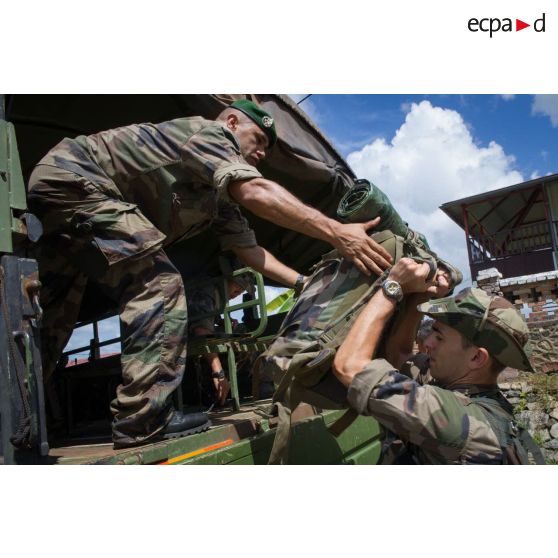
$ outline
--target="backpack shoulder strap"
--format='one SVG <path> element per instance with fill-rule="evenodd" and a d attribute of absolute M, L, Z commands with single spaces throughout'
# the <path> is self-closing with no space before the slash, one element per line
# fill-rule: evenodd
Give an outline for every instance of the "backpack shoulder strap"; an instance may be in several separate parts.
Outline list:
<path fill-rule="evenodd" d="M 529 452 L 536 464 L 545 464 L 544 458 L 541 451 L 526 429 L 517 424 L 513 416 L 513 408 L 500 392 L 497 392 L 470 398 L 470 402 L 480 406 L 497 437 L 502 450 L 504 464 L 529 464 Z"/>

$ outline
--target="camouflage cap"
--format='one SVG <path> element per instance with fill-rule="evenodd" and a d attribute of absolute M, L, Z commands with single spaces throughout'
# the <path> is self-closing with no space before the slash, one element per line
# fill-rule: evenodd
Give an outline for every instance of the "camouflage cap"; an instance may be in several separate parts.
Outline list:
<path fill-rule="evenodd" d="M 418 310 L 455 329 L 476 346 L 485 348 L 491 356 L 504 365 L 523 370 L 533 371 L 527 353 L 530 353 L 528 327 L 521 315 L 510 302 L 499 296 L 491 296 L 481 289 L 475 288 L 467 288 L 454 297 L 435 299 L 419 305 Z"/>
<path fill-rule="evenodd" d="M 269 142 L 269 147 L 271 147 L 277 142 L 277 135 L 274 120 L 269 113 L 268 113 L 255 103 L 246 99 L 241 99 L 232 103 L 230 107 L 239 110 L 245 114 L 257 124 L 267 135 Z"/>

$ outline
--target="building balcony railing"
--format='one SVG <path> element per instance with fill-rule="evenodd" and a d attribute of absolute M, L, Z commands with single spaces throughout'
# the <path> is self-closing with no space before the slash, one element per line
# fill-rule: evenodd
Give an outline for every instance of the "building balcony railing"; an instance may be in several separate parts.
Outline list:
<path fill-rule="evenodd" d="M 550 222 L 541 222 L 501 231 L 494 234 L 472 237 L 468 239 L 471 257 L 471 264 L 479 264 L 513 256 L 518 256 L 529 253 L 544 250 L 553 250 Z M 558 221 L 553 221 L 552 226 L 556 228 Z"/>

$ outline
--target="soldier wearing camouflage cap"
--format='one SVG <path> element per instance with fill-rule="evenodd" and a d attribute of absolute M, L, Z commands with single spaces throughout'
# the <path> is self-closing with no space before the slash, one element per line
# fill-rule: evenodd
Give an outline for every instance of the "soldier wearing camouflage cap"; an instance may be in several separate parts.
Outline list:
<path fill-rule="evenodd" d="M 445 286 L 425 282 L 428 272 L 425 265 L 403 258 L 391 269 L 384 289 L 377 292 L 360 315 L 337 354 L 334 363 L 334 374 L 348 389 L 348 403 L 360 414 L 374 416 L 386 430 L 383 463 L 458 464 L 527 464 L 529 452 L 537 463 L 542 461 L 541 453 L 527 433 L 513 421 L 513 409 L 498 389 L 497 378 L 505 366 L 532 371 L 527 353 L 528 327 L 513 305 L 501 297 L 488 295 L 480 289 L 466 289 L 456 296 L 424 301 L 430 296 L 444 294 Z M 407 304 L 400 331 L 387 341 L 386 359 L 373 359 L 383 332 L 397 306 L 397 291 L 407 294 L 415 304 Z M 416 328 L 424 314 L 434 318 L 433 331 L 425 341 L 429 362 L 425 370 L 423 354 L 409 358 Z M 429 375 L 432 379 L 431 384 L 424 381 Z"/>
<path fill-rule="evenodd" d="M 190 238 L 211 227 L 223 250 L 232 250 L 242 262 L 285 286 L 295 286 L 300 274 L 280 262 L 259 245 L 239 206 L 277 224 L 331 243 L 364 269 L 375 271 L 388 266 L 390 256 L 365 233 L 378 222 L 344 225 L 307 206 L 276 183 L 264 179 L 256 168 L 278 138 L 273 117 L 255 103 L 242 99 L 225 108 L 214 122 L 200 117 L 181 118 L 158 124 L 135 124 L 91 135 L 64 139 L 42 158 L 29 180 L 29 206 L 41 220 L 45 231 L 36 252 L 43 285 L 41 299 L 45 311 L 42 335 L 45 380 L 51 375 L 73 329 L 88 281 L 94 281 L 119 307 L 123 350 L 121 360 L 123 381 L 111 406 L 114 417 L 113 438 L 116 447 L 125 447 L 192 433 L 210 426 L 205 414 L 184 415 L 171 407 L 171 395 L 180 385 L 184 371 L 187 324 L 186 301 L 181 276 L 165 254 L 166 247 L 180 240 Z"/>

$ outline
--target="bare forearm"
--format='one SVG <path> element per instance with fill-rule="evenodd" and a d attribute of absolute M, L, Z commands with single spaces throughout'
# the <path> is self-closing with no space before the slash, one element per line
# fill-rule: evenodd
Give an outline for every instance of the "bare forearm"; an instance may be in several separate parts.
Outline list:
<path fill-rule="evenodd" d="M 409 295 L 405 303 L 404 311 L 397 316 L 393 330 L 386 341 L 386 359 L 393 365 L 398 368 L 412 355 L 415 339 L 422 315 L 417 310 L 417 305 L 427 298 L 423 296 Z"/>
<path fill-rule="evenodd" d="M 330 243 L 334 245 L 337 237 L 337 233 L 340 223 L 327 217 L 317 210 L 305 204 L 277 183 L 264 179 L 259 178 L 248 181 L 232 183 L 229 187 L 229 193 L 236 201 L 256 215 L 281 226 Z"/>
<path fill-rule="evenodd" d="M 334 373 L 343 384 L 348 386 L 355 375 L 359 373 L 367 362 L 372 359 L 378 346 L 384 327 L 395 311 L 396 303 L 384 295 L 382 290 L 378 290 L 362 311 L 352 327 L 348 335 L 337 352 L 334 362 Z"/>
<path fill-rule="evenodd" d="M 276 258 L 268 251 L 259 245 L 255 247 L 245 248 L 235 247 L 233 250 L 239 259 L 248 266 L 258 271 L 267 277 L 276 281 L 286 286 L 291 287 L 295 285 L 299 273 L 295 270 L 285 265 Z"/>
<path fill-rule="evenodd" d="M 373 358 L 379 343 L 381 336 L 388 321 L 394 313 L 396 308 L 396 302 L 385 295 L 383 289 L 379 289 L 369 301 L 353 325 L 348 335 L 338 351 L 334 363 L 334 373 L 343 384 L 349 386 L 354 376 L 361 372 L 365 364 Z M 387 278 L 398 283 L 403 293 L 424 293 L 430 284 L 425 281 L 429 271 L 428 265 L 424 263 L 418 263 L 408 258 L 401 258 L 390 271 Z"/>
<path fill-rule="evenodd" d="M 222 369 L 222 365 L 220 360 L 218 354 L 214 353 L 210 353 L 205 355 L 205 358 L 208 363 L 210 367 L 212 372 L 220 372 Z"/>
<path fill-rule="evenodd" d="M 245 181 L 238 181 L 229 185 L 229 193 L 237 202 L 257 215 L 281 226 L 327 242 L 337 249 L 345 257 L 356 265 L 359 270 L 367 275 L 374 273 L 380 275 L 393 259 L 389 253 L 369 236 L 368 231 L 379 224 L 379 217 L 365 223 L 352 223 L 342 224 L 324 215 L 316 209 L 306 205 L 278 184 L 261 178 Z"/>

